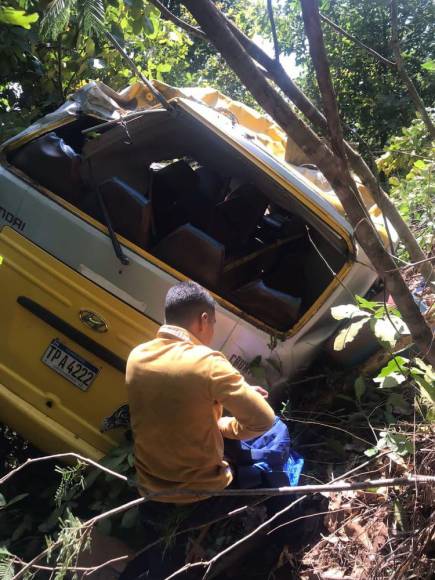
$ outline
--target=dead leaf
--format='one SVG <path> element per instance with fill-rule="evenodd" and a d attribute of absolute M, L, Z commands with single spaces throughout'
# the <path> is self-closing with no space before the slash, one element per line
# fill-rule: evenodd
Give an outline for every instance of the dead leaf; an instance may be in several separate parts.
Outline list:
<path fill-rule="evenodd" d="M 345 526 L 345 530 L 349 537 L 357 541 L 364 547 L 371 552 L 373 551 L 373 547 L 367 531 L 363 526 L 356 521 L 350 521 Z"/>

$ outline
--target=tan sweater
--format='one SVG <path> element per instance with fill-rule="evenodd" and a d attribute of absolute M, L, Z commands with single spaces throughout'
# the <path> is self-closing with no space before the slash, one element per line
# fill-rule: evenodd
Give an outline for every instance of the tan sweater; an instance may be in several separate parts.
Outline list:
<path fill-rule="evenodd" d="M 248 385 L 242 376 L 221 353 L 203 345 L 187 331 L 179 327 L 165 325 L 160 328 L 155 339 L 137 347 L 132 351 L 127 362 L 126 381 L 128 390 L 132 427 L 135 444 L 135 459 L 139 482 L 142 492 L 179 488 L 210 490 L 222 490 L 231 483 L 232 477 L 228 464 L 223 458 L 223 437 L 235 439 L 250 439 L 267 431 L 274 422 L 274 411 L 261 395 Z M 165 496 L 154 498 L 158 501 L 182 503 L 192 502 L 198 498 Z M 224 407 L 234 417 L 221 419 Z"/>

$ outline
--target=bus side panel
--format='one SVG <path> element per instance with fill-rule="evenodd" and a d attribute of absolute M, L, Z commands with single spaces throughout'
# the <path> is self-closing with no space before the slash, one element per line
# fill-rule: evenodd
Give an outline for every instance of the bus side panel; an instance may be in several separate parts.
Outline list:
<path fill-rule="evenodd" d="M 17 396 L 88 444 L 104 452 L 114 445 L 121 435 L 116 430 L 102 435 L 100 428 L 103 419 L 126 401 L 123 366 L 132 348 L 154 337 L 157 327 L 155 323 L 42 250 L 12 229 L 5 227 L 0 231 L 0 286 L 2 290 L 0 305 L 0 383 Z M 94 369 L 96 376 L 89 386 L 77 384 L 41 361 L 54 340 L 72 357 L 85 368 Z M 36 423 L 29 437 L 36 446 L 41 438 L 38 432 L 41 426 Z M 1 418 L 14 428 L 14 414 Z"/>

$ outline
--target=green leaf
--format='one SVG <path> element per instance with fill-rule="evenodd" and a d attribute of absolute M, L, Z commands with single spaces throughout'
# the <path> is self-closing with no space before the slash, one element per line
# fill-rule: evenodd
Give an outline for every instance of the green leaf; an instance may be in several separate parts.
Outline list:
<path fill-rule="evenodd" d="M 89 37 L 86 42 L 85 47 L 85 51 L 87 56 L 89 57 L 93 57 L 95 53 L 95 43 L 92 38 Z"/>
<path fill-rule="evenodd" d="M 0 23 L 10 25 L 19 26 L 25 29 L 31 29 L 31 24 L 35 22 L 39 19 L 39 15 L 36 13 L 27 14 L 24 10 L 17 10 L 11 7 L 5 6 L 7 7 L 0 7 Z"/>
<path fill-rule="evenodd" d="M 172 68 L 172 66 L 168 63 L 162 63 L 158 65 L 157 66 L 157 71 L 161 73 L 170 72 Z"/>
<path fill-rule="evenodd" d="M 358 401 L 359 402 L 360 402 L 362 397 L 366 390 L 366 385 L 364 380 L 362 376 L 360 376 L 355 380 L 354 385 L 355 395 Z"/>
<path fill-rule="evenodd" d="M 413 446 L 411 441 L 406 435 L 399 433 L 392 433 L 388 432 L 385 437 L 378 442 L 378 446 L 382 443 L 382 447 L 387 447 L 399 455 L 404 456 L 413 453 Z"/>
<path fill-rule="evenodd" d="M 339 351 L 343 350 L 348 343 L 352 342 L 366 322 L 369 320 L 369 315 L 365 314 L 365 317 L 357 321 L 344 328 L 339 332 L 334 341 L 334 350 Z"/>
<path fill-rule="evenodd" d="M 423 160 L 419 159 L 415 161 L 413 165 L 415 168 L 423 170 L 426 169 L 427 166 Z"/>
<path fill-rule="evenodd" d="M 435 72 L 435 60 L 431 59 L 429 59 L 421 65 L 422 68 L 431 72 Z"/>
<path fill-rule="evenodd" d="M 378 376 L 379 377 L 388 377 L 391 373 L 400 371 L 403 374 L 407 374 L 408 369 L 407 368 L 409 361 L 407 358 L 397 355 L 388 362 L 386 366 L 382 368 Z"/>
<path fill-rule="evenodd" d="M 379 388 L 392 388 L 397 386 L 404 382 L 407 379 L 403 375 L 399 373 L 394 372 L 386 377 L 378 377 L 373 379 L 374 382 L 379 383 Z"/>
<path fill-rule="evenodd" d="M 127 458 L 128 464 L 131 468 L 133 468 L 135 464 L 135 458 L 134 453 L 130 453 Z"/>
<path fill-rule="evenodd" d="M 370 301 L 363 297 L 356 295 L 356 299 L 359 306 L 362 308 L 366 310 L 373 311 L 378 307 L 378 303 L 374 301 Z"/>
<path fill-rule="evenodd" d="M 395 315 L 391 315 L 387 318 L 377 319 L 374 324 L 374 332 L 376 337 L 383 342 L 387 342 L 390 346 L 394 346 L 401 335 L 410 334 L 408 327 L 402 319 Z"/>
<path fill-rule="evenodd" d="M 423 362 L 420 358 L 416 358 L 415 357 L 414 362 L 424 373 L 424 377 L 427 382 L 431 383 L 435 383 L 435 372 L 432 366 Z"/>
<path fill-rule="evenodd" d="M 342 305 L 331 308 L 331 313 L 332 317 L 336 320 L 342 320 L 359 316 L 367 316 L 367 313 L 362 310 L 357 306 L 353 304 L 348 304 L 346 305 Z"/>
<path fill-rule="evenodd" d="M 153 22 L 149 17 L 145 15 L 143 20 L 145 29 L 148 33 L 150 35 L 154 34 L 154 29 Z"/>
<path fill-rule="evenodd" d="M 393 388 L 403 383 L 407 379 L 408 373 L 407 365 L 410 360 L 400 356 L 396 356 L 388 362 L 386 366 L 382 368 L 378 376 L 372 380 L 379 384 L 379 388 Z"/>
<path fill-rule="evenodd" d="M 368 457 L 373 457 L 379 453 L 379 449 L 377 447 L 373 447 L 364 451 L 364 454 Z"/>
<path fill-rule="evenodd" d="M 0 493 L 0 508 L 5 507 L 7 504 L 7 502 L 3 494 Z"/>
<path fill-rule="evenodd" d="M 434 382 L 430 382 L 426 381 L 423 377 L 419 376 L 415 377 L 415 379 L 418 383 L 420 387 L 420 393 L 425 400 L 431 405 L 435 404 L 435 386 Z"/>

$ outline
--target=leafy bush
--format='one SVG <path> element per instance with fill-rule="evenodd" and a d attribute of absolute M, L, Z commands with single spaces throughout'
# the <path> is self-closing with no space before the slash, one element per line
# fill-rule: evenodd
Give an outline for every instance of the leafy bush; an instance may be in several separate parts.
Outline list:
<path fill-rule="evenodd" d="M 393 306 L 379 302 L 370 301 L 356 295 L 356 304 L 340 305 L 331 309 L 331 314 L 335 319 L 348 321 L 336 336 L 333 349 L 340 351 L 353 341 L 366 323 L 381 345 L 390 355 L 388 362 L 371 380 L 379 389 L 387 391 L 388 396 L 385 402 L 384 416 L 386 421 L 385 430 L 381 431 L 376 446 L 365 450 L 366 455 L 372 456 L 385 449 L 390 449 L 393 453 L 393 459 L 404 456 L 412 452 L 412 441 L 405 435 L 397 431 L 397 420 L 392 411 L 397 411 L 398 415 L 407 414 L 410 401 L 414 406 L 414 410 L 421 418 L 422 422 L 432 423 L 435 419 L 435 376 L 434 369 L 412 353 L 409 347 L 400 346 L 399 338 L 409 335 L 409 330 L 400 316 L 400 312 Z M 355 400 L 362 411 L 362 399 L 366 391 L 368 378 L 359 375 L 354 384 Z M 406 391 L 409 396 L 409 401 L 403 396 Z M 408 354 L 410 358 L 403 356 L 404 351 Z"/>
<path fill-rule="evenodd" d="M 434 251 L 435 231 L 435 212 L 434 208 L 435 190 L 435 143 L 429 139 L 426 128 L 422 120 L 417 117 L 409 127 L 402 128 L 402 134 L 391 138 L 384 154 L 377 161 L 378 169 L 384 172 L 388 179 L 391 189 L 390 194 L 397 204 L 400 212 L 405 220 L 410 224 L 421 247 L 428 253 Z"/>

